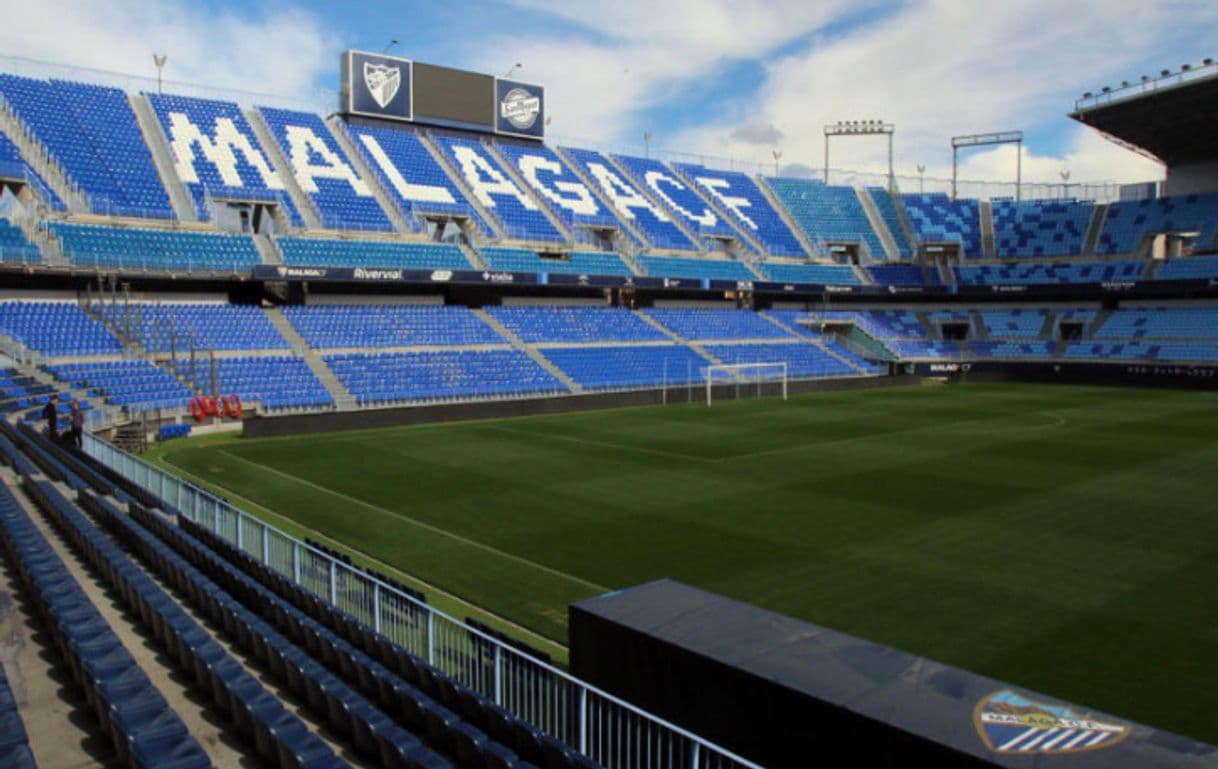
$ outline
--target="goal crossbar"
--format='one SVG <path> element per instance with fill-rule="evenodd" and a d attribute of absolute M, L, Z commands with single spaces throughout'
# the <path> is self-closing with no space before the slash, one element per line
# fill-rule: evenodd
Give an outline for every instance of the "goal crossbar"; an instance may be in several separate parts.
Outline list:
<path fill-rule="evenodd" d="M 780 383 L 783 401 L 788 399 L 788 363 L 783 361 L 770 362 L 743 363 L 733 364 L 713 364 L 703 369 L 705 384 L 707 407 L 713 404 L 713 386 L 717 384 L 755 385 L 759 388 L 766 383 Z"/>

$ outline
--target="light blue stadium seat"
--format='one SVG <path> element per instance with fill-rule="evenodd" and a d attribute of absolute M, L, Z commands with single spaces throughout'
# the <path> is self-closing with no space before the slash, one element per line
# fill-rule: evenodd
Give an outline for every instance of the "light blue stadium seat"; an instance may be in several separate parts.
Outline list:
<path fill-rule="evenodd" d="M 530 250 L 495 247 L 488 247 L 481 250 L 481 255 L 492 270 L 522 272 L 628 276 L 633 274 L 630 269 L 617 254 L 609 252 L 588 252 L 574 251 L 559 257 L 542 257 L 538 252 Z"/>
<path fill-rule="evenodd" d="M 913 255 L 913 251 L 906 236 L 895 202 L 889 190 L 883 187 L 869 187 L 868 191 L 872 198 L 896 245 L 898 253 L 896 259 L 910 259 Z"/>
<path fill-rule="evenodd" d="M 698 188 L 690 186 L 676 173 L 659 160 L 625 155 L 613 155 L 613 159 L 624 169 L 632 182 L 640 189 L 644 190 L 661 205 L 670 219 L 681 221 L 686 227 L 705 242 L 708 237 L 715 236 L 731 238 L 747 244 L 732 222 L 720 216 L 709 202 L 703 198 Z"/>
<path fill-rule="evenodd" d="M 940 193 L 906 194 L 901 197 L 912 228 L 917 232 L 920 239 L 927 242 L 955 242 L 961 245 L 962 257 L 982 257 L 979 207 L 977 200 L 965 199 L 952 200 Z"/>
<path fill-rule="evenodd" d="M 295 266 L 368 267 L 399 269 L 452 270 L 469 270 L 474 268 L 458 246 L 450 243 L 370 241 L 315 239 L 292 237 L 281 237 L 276 239 L 285 264 Z"/>
<path fill-rule="evenodd" d="M 1218 192 L 1209 194 L 1159 198 L 1136 201 L 1120 201 L 1109 204 L 1097 248 L 1097 253 L 1105 255 L 1134 253 L 1146 236 L 1161 233 L 1197 232 L 1196 243 L 1203 248 L 1218 247 Z"/>
<path fill-rule="evenodd" d="M 174 350 L 183 355 L 189 354 L 191 346 L 199 350 L 233 351 L 240 350 L 286 349 L 290 346 L 258 306 L 221 303 L 185 303 L 171 302 L 152 304 L 138 303 L 107 305 L 106 311 L 111 323 L 123 329 L 129 317 L 133 327 L 132 336 L 142 341 L 144 348 L 150 352 L 164 353 Z"/>
<path fill-rule="evenodd" d="M 864 242 L 874 259 L 883 259 L 886 253 L 879 238 L 874 231 L 853 187 L 830 186 L 815 180 L 767 176 L 766 181 L 780 203 L 784 205 L 796 223 L 801 226 L 813 242 L 820 240 L 831 242 Z"/>
<path fill-rule="evenodd" d="M 769 339 L 788 339 L 793 336 L 787 329 L 752 311 L 727 309 L 653 308 L 646 311 L 648 315 L 683 338 L 690 340 Z"/>
<path fill-rule="evenodd" d="M 668 341 L 669 337 L 629 310 L 617 308 L 565 307 L 540 306 L 536 307 L 492 307 L 485 310 L 526 343 L 564 343 L 643 342 Z"/>
<path fill-rule="evenodd" d="M 674 163 L 673 167 L 694 183 L 702 192 L 704 196 L 715 199 L 733 218 L 738 227 L 750 233 L 760 241 L 770 256 L 805 257 L 809 256 L 794 233 L 790 229 L 779 212 L 774 209 L 764 193 L 748 175 L 737 171 L 725 171 L 688 163 Z"/>
<path fill-rule="evenodd" d="M 0 178 L 23 182 L 31 187 L 37 197 L 54 211 L 67 211 L 67 206 L 45 181 L 24 159 L 16 146 L 4 132 L 0 130 Z"/>
<path fill-rule="evenodd" d="M 1094 208 L 1093 202 L 1061 201 L 1030 201 L 994 200 L 992 205 L 997 257 L 1075 256 L 1082 253 L 1084 239 Z"/>
<path fill-rule="evenodd" d="M 76 265 L 150 270 L 246 272 L 262 261 L 252 237 L 245 235 L 209 233 L 182 230 L 158 230 L 76 224 L 64 222 L 49 222 L 48 229 L 60 239 L 63 251 Z"/>
<path fill-rule="evenodd" d="M 803 283 L 827 285 L 859 285 L 860 281 L 856 273 L 850 266 L 842 265 L 812 264 L 797 264 L 761 261 L 756 263 L 768 280 L 787 283 Z"/>
<path fill-rule="evenodd" d="M 0 261 L 22 263 L 40 263 L 42 259 L 41 253 L 37 246 L 29 242 L 20 228 L 12 224 L 8 219 L 0 218 Z"/>
<path fill-rule="evenodd" d="M 702 279 L 740 281 L 753 281 L 758 278 L 741 262 L 725 259 L 666 257 L 643 255 L 635 259 L 649 276 L 696 280 Z"/>
<path fill-rule="evenodd" d="M 211 393 L 211 362 L 196 362 L 194 373 L 194 384 L 202 392 L 220 396 L 237 394 L 243 403 L 259 401 L 265 410 L 276 410 L 307 407 L 312 408 L 333 406 L 333 398 L 301 357 L 292 356 L 253 356 L 249 357 L 216 357 L 217 392 Z M 191 374 L 191 365 L 189 360 L 179 360 L 176 369 L 178 374 L 189 379 Z"/>
<path fill-rule="evenodd" d="M 169 409 L 186 407 L 193 393 L 170 373 L 148 361 L 127 361 L 61 364 L 48 367 L 49 371 L 57 378 L 75 388 L 96 390 L 102 394 L 109 403 L 125 407 L 133 411 L 140 411 L 162 408 Z"/>
<path fill-rule="evenodd" d="M 1161 265 L 1155 277 L 1158 280 L 1195 280 L 1218 279 L 1218 256 L 1199 256 L 1197 257 L 1172 259 L 1165 262 Z"/>
<path fill-rule="evenodd" d="M 545 350 L 546 357 L 582 387 L 593 390 L 643 388 L 658 387 L 665 383 L 700 383 L 705 381 L 705 370 L 711 362 L 684 345 L 661 344 L 648 346 L 609 346 L 552 348 Z"/>

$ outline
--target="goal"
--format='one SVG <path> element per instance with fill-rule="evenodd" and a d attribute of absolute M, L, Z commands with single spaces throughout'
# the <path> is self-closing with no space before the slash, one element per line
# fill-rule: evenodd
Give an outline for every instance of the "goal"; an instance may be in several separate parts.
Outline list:
<path fill-rule="evenodd" d="M 758 362 L 760 363 L 716 364 L 703 369 L 705 377 L 706 406 L 712 406 L 716 386 L 734 386 L 735 398 L 776 394 L 781 394 L 783 401 L 788 397 L 788 364 L 784 362 Z"/>

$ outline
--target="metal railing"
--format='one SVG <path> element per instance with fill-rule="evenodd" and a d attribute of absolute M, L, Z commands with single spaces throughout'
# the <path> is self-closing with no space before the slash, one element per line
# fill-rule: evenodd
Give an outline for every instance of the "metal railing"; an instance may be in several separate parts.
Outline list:
<path fill-rule="evenodd" d="M 328 601 L 413 654 L 551 736 L 561 740 L 609 769 L 761 769 L 758 765 L 516 649 L 281 531 L 192 483 L 153 466 L 91 434 L 85 434 L 85 452 L 125 478 L 162 499 L 180 513 L 309 592 Z"/>

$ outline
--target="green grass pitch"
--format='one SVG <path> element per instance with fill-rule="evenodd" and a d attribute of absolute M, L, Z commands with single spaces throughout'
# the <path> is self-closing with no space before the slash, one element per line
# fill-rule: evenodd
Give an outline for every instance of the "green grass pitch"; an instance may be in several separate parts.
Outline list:
<path fill-rule="evenodd" d="M 180 443 L 166 450 L 165 461 L 547 637 L 565 643 L 568 602 L 665 576 L 1099 709 L 1218 744 L 1218 496 L 1218 393 L 1002 384 L 900 388 L 697 405 L 658 407 L 261 440 L 228 439 Z"/>

